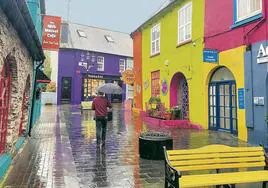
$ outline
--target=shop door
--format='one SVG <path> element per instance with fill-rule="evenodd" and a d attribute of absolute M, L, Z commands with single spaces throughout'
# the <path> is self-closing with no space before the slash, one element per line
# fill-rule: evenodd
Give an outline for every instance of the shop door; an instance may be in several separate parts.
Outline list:
<path fill-rule="evenodd" d="M 62 97 L 61 98 L 62 102 L 67 102 L 68 104 L 71 100 L 71 94 L 72 78 L 70 77 L 62 77 L 62 82 L 61 95 Z"/>
<path fill-rule="evenodd" d="M 235 82 L 231 81 L 227 82 L 213 83 L 211 83 L 209 87 L 209 128 L 213 130 L 221 130 L 229 132 L 233 134 L 237 134 L 237 113 L 236 92 L 236 86 Z"/>

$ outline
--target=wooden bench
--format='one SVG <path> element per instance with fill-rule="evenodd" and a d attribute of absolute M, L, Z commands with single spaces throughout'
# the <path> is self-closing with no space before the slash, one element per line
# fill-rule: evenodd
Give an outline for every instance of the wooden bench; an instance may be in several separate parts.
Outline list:
<path fill-rule="evenodd" d="M 214 186 L 219 187 L 222 185 L 225 187 L 235 187 L 235 184 L 263 182 L 263 187 L 266 187 L 266 183 L 268 182 L 268 165 L 267 155 L 262 147 L 231 147 L 223 145 L 209 145 L 201 148 L 184 150 L 167 150 L 164 146 L 165 160 L 165 188 L 193 187 Z M 226 172 L 226 169 L 231 170 L 235 172 Z"/>

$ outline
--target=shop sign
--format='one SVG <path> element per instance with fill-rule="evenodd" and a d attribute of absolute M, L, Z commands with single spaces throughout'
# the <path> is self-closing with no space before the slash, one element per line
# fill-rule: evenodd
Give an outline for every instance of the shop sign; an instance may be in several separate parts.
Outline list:
<path fill-rule="evenodd" d="M 168 84 L 166 80 L 163 80 L 162 82 L 162 86 L 161 90 L 164 96 L 165 95 L 168 93 Z"/>
<path fill-rule="evenodd" d="M 264 44 L 261 44 L 258 52 L 257 61 L 258 64 L 264 63 L 268 63 L 268 45 L 265 49 L 263 45 Z"/>
<path fill-rule="evenodd" d="M 265 105 L 264 98 L 265 97 L 254 97 L 254 104 L 260 106 L 264 106 Z"/>
<path fill-rule="evenodd" d="M 103 79 L 103 75 L 94 75 L 88 74 L 87 76 L 88 78 L 99 79 Z"/>
<path fill-rule="evenodd" d="M 239 88 L 238 91 L 238 97 L 239 109 L 245 109 L 245 92 L 244 88 Z"/>
<path fill-rule="evenodd" d="M 42 45 L 43 49 L 54 50 L 58 50 L 60 46 L 60 39 L 61 21 L 61 17 L 49 16 L 44 16 L 43 19 L 43 24 Z"/>
<path fill-rule="evenodd" d="M 203 52 L 203 62 L 214 63 L 218 63 L 219 55 L 219 54 L 218 50 L 204 49 Z"/>
<path fill-rule="evenodd" d="M 124 83 L 128 85 L 132 85 L 134 82 L 134 74 L 133 70 L 127 70 L 123 72 L 122 73 L 122 79 Z"/>

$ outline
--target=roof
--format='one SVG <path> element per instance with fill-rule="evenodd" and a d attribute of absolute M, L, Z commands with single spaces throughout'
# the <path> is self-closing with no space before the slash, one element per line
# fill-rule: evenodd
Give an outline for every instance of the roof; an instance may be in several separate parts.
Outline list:
<path fill-rule="evenodd" d="M 40 61 L 44 60 L 45 58 L 42 48 L 42 46 L 39 40 L 38 35 L 37 33 L 27 6 L 26 1 L 18 0 L 0 0 L 0 7 L 3 11 L 9 20 L 9 21 L 14 28 L 17 32 L 21 40 L 28 50 L 33 59 L 33 60 Z"/>
<path fill-rule="evenodd" d="M 60 48 L 74 49 L 78 49 L 82 50 L 99 52 L 104 53 L 124 56 L 129 57 L 133 57 L 133 43 L 132 39 L 128 33 L 124 33 L 116 31 L 113 31 L 106 29 L 83 25 L 80 24 L 63 22 L 62 24 L 61 39 L 61 44 Z M 113 41 L 108 42 L 109 39 Z"/>
<path fill-rule="evenodd" d="M 135 31 L 131 33 L 131 37 L 133 34 L 133 33 L 141 30 L 148 24 L 155 19 L 164 14 L 180 2 L 182 1 L 180 0 L 168 0 L 164 2 L 161 6 L 153 15 L 154 16 L 152 16 L 138 27 Z"/>

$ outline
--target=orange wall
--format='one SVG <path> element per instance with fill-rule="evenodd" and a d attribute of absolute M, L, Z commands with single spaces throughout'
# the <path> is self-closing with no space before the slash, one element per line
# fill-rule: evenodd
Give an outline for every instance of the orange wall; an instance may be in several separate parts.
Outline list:
<path fill-rule="evenodd" d="M 134 100 L 135 106 L 134 108 L 142 109 L 142 33 L 140 32 L 135 32 L 133 35 L 134 49 L 133 47 L 134 59 L 134 73 L 135 77 L 134 88 Z"/>

